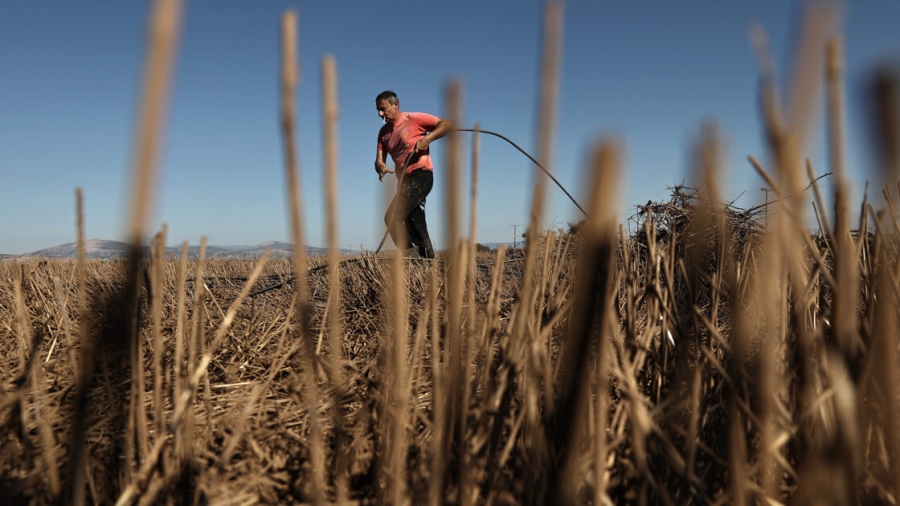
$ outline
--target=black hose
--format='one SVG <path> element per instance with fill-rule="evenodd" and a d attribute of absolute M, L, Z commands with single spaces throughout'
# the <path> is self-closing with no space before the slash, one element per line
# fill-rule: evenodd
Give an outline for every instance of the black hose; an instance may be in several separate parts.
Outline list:
<path fill-rule="evenodd" d="M 507 142 L 524 155 L 546 174 L 565 194 L 583 214 L 588 219 L 589 215 L 575 199 L 550 172 L 545 168 L 532 156 L 510 139 L 498 133 L 486 130 L 464 128 L 466 129 L 456 129 L 456 131 L 473 132 L 478 132 L 483 133 L 497 137 Z"/>

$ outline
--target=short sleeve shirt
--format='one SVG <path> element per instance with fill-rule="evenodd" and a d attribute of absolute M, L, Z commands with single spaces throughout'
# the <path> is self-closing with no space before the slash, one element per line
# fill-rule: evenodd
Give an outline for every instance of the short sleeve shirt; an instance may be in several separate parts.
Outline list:
<path fill-rule="evenodd" d="M 378 133 L 378 150 L 388 152 L 394 163 L 396 176 L 401 176 L 396 171 L 401 170 L 406 162 L 407 157 L 413 153 L 415 144 L 422 138 L 434 129 L 440 120 L 438 117 L 425 113 L 410 112 L 402 114 L 396 121 L 385 124 Z M 433 165 L 428 149 L 413 156 L 406 170 L 406 175 L 418 169 L 433 171 Z"/>

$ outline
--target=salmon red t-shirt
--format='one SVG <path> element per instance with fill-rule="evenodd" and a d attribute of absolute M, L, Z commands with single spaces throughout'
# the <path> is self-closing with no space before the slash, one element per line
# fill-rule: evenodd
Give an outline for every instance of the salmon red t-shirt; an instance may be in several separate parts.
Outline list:
<path fill-rule="evenodd" d="M 398 171 L 402 169 L 407 158 L 413 151 L 416 143 L 435 128 L 440 119 L 430 114 L 424 113 L 411 112 L 402 114 L 396 121 L 386 123 L 380 130 L 378 136 L 378 150 L 388 152 L 393 160 L 395 168 L 395 176 L 400 177 Z M 407 174 L 419 169 L 433 171 L 433 165 L 428 149 L 413 156 L 405 172 Z"/>

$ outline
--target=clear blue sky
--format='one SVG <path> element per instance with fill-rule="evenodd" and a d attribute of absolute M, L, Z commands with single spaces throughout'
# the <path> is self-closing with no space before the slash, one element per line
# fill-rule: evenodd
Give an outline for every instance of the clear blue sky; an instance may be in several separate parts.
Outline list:
<path fill-rule="evenodd" d="M 166 132 L 153 226 L 168 223 L 170 245 L 207 236 L 212 245 L 230 245 L 289 240 L 281 144 L 277 118 L 279 18 L 288 7 L 299 11 L 302 79 L 298 93 L 298 138 L 307 232 L 306 244 L 325 245 L 322 170 L 320 63 L 325 54 L 335 55 L 339 76 L 340 230 L 342 247 L 375 249 L 384 231 L 381 217 L 388 178 L 380 185 L 373 168 L 376 134 L 380 126 L 373 97 L 386 88 L 399 93 L 402 110 L 442 114 L 446 80 L 457 77 L 464 85 L 465 122 L 506 135 L 534 155 L 542 4 L 536 0 L 457 1 L 321 2 L 221 0 L 188 2 Z M 690 143 L 704 120 L 716 120 L 727 142 L 726 195 L 748 208 L 762 198 L 761 182 L 745 160 L 750 153 L 765 160 L 757 103 L 757 73 L 746 27 L 754 19 L 767 30 L 782 79 L 787 74 L 797 3 L 784 1 L 619 1 L 571 0 L 566 2 L 559 119 L 553 172 L 581 200 L 585 152 L 599 134 L 612 134 L 624 142 L 626 173 L 620 194 L 621 220 L 633 213 L 635 204 L 667 198 L 667 187 L 689 177 Z M 19 254 L 75 240 L 75 187 L 83 187 L 88 238 L 123 239 L 131 160 L 149 1 L 94 1 L 35 0 L 0 2 L 0 253 Z M 839 26 L 846 40 L 850 164 L 858 191 L 867 175 L 860 92 L 871 67 L 900 53 L 900 1 L 862 0 L 845 5 Z M 534 172 L 527 159 L 498 139 L 482 138 L 478 239 L 482 242 L 512 241 L 512 226 L 526 224 Z M 428 202 L 429 226 L 437 247 L 445 247 L 443 164 L 446 157 L 440 140 L 431 147 L 437 166 L 435 190 Z M 578 210 L 552 186 L 545 226 L 561 226 L 579 218 Z M 809 153 L 820 174 L 827 162 L 820 146 Z"/>

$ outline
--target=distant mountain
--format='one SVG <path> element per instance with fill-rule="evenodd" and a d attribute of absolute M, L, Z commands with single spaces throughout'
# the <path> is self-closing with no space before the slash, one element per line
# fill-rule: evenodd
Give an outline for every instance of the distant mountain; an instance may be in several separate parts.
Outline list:
<path fill-rule="evenodd" d="M 289 243 L 274 241 L 269 241 L 253 246 L 208 246 L 206 254 L 207 258 L 258 258 L 264 253 L 266 249 L 270 249 L 270 258 L 275 258 L 290 257 L 293 253 L 293 245 Z M 307 246 L 305 249 L 307 255 L 323 255 L 327 253 L 327 249 Z M 193 257 L 199 256 L 199 246 L 189 246 L 189 255 Z M 171 247 L 166 250 L 172 253 L 181 254 L 181 247 Z"/>
<path fill-rule="evenodd" d="M 127 258 L 131 248 L 129 244 L 117 241 L 98 239 L 90 239 L 85 241 L 85 254 L 86 258 L 106 259 Z M 33 256 L 51 258 L 77 258 L 77 244 L 73 242 L 55 246 L 24 254 L 18 257 L 29 257 Z"/>
<path fill-rule="evenodd" d="M 293 252 L 293 244 L 275 241 L 271 241 L 252 246 L 218 246 L 208 245 L 206 249 L 206 258 L 259 258 L 266 249 L 270 249 L 270 258 L 278 258 L 289 257 Z M 85 257 L 92 259 L 108 259 L 125 258 L 131 253 L 131 245 L 122 242 L 100 239 L 90 239 L 85 242 Z M 39 257 L 65 259 L 72 259 L 77 258 L 77 243 L 67 243 L 20 255 L 0 255 L 0 258 L 14 258 Z M 321 255 L 327 252 L 326 248 L 306 247 L 306 254 L 311 255 Z M 170 246 L 166 248 L 167 256 L 181 256 L 181 246 Z M 199 258 L 200 246 L 189 246 L 188 251 L 189 258 Z M 148 247 L 143 247 L 144 254 L 148 252 Z"/>

